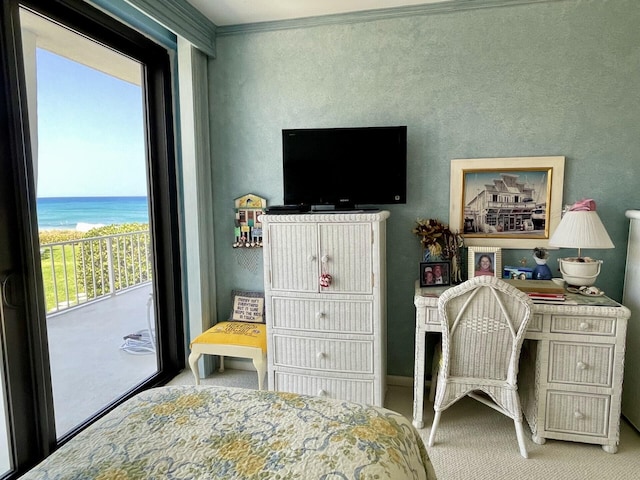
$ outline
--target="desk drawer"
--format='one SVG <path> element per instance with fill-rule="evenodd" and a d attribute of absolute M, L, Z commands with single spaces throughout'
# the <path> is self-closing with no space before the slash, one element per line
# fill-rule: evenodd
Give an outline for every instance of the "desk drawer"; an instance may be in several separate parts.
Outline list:
<path fill-rule="evenodd" d="M 610 387 L 612 383 L 615 345 L 606 344 L 588 344 L 584 343 L 549 341 L 549 369 L 548 382 L 566 383 Z"/>
<path fill-rule="evenodd" d="M 270 317 L 274 328 L 297 329 L 307 331 L 373 334 L 373 301 L 342 301 L 301 299 L 274 297 L 272 303 L 272 313 Z"/>
<path fill-rule="evenodd" d="M 437 307 L 418 307 L 417 310 L 417 315 L 416 322 L 421 325 L 440 326 L 440 321 Z"/>
<path fill-rule="evenodd" d="M 348 373 L 373 374 L 373 342 L 307 337 L 283 336 L 274 333 L 273 339 L 274 351 L 269 353 L 273 355 L 273 361 L 275 365 L 316 370 Z"/>
<path fill-rule="evenodd" d="M 325 377 L 316 375 L 311 376 L 302 374 L 276 371 L 274 376 L 275 380 L 274 390 L 339 399 L 368 404 L 374 404 L 374 384 L 372 380 L 360 379 L 349 379 Z"/>
<path fill-rule="evenodd" d="M 611 399 L 609 395 L 581 394 L 551 390 L 547 392 L 547 413 L 545 423 L 545 429 L 549 431 L 596 436 L 607 437 Z"/>
<path fill-rule="evenodd" d="M 542 331 L 543 319 L 544 315 L 542 314 L 532 314 L 527 327 L 527 331 L 536 332 L 540 332 Z"/>
<path fill-rule="evenodd" d="M 606 317 L 577 316 L 553 315 L 551 319 L 551 333 L 562 333 L 609 336 L 614 337 L 616 334 L 616 318 Z"/>

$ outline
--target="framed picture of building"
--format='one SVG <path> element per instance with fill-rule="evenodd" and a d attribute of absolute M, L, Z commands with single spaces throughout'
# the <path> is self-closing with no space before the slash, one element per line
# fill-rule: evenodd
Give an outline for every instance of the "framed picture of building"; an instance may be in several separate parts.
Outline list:
<path fill-rule="evenodd" d="M 549 239 L 561 219 L 565 157 L 524 157 L 465 159 L 451 160 L 450 212 L 449 224 L 451 229 L 457 229 L 464 237 L 465 245 L 522 248 L 547 247 Z"/>

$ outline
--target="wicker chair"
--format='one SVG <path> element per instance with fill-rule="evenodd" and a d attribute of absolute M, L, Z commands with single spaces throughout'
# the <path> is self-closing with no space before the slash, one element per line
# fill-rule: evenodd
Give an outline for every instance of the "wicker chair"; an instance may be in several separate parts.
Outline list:
<path fill-rule="evenodd" d="M 513 419 L 521 455 L 527 459 L 522 422 L 522 412 L 517 391 L 517 376 L 520 351 L 532 309 L 532 304 L 528 296 L 500 279 L 490 276 L 478 276 L 446 291 L 439 298 L 438 308 L 442 324 L 442 354 L 439 367 L 434 405 L 435 415 L 428 442 L 432 447 L 442 412 L 461 398 L 467 395 L 483 403 Z"/>

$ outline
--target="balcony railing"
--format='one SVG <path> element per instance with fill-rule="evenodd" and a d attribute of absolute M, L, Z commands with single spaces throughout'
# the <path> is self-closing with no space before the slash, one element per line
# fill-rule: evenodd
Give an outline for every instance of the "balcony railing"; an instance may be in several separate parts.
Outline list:
<path fill-rule="evenodd" d="M 138 231 L 50 243 L 41 245 L 41 260 L 47 312 L 51 314 L 86 303 L 117 294 L 122 291 L 148 283 L 152 280 L 152 260 L 149 231 Z"/>

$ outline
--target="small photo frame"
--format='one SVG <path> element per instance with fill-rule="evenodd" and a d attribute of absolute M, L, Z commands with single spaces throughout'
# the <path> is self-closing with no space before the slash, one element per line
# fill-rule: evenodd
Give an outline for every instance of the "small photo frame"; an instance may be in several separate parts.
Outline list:
<path fill-rule="evenodd" d="M 470 279 L 476 276 L 487 275 L 501 277 L 502 271 L 502 262 L 501 247 L 468 247 L 468 278 Z"/>
<path fill-rule="evenodd" d="M 438 287 L 451 285 L 450 262 L 446 261 L 440 262 L 420 262 L 420 287 Z"/>

